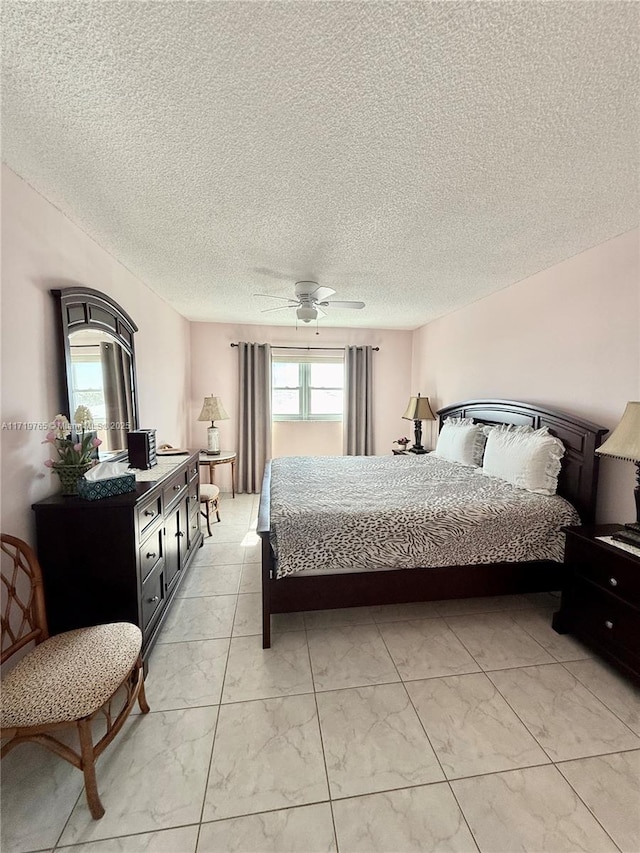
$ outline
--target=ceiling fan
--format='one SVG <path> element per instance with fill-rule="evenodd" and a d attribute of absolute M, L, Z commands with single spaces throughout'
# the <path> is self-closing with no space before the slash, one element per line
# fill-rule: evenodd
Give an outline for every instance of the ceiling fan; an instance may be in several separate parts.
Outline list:
<path fill-rule="evenodd" d="M 297 318 L 303 322 L 307 323 L 327 315 L 322 308 L 334 306 L 339 308 L 360 309 L 365 308 L 365 303 L 360 301 L 328 300 L 336 292 L 332 288 L 321 286 L 316 281 L 298 281 L 295 285 L 295 298 L 280 297 L 267 294 L 255 294 L 255 296 L 264 296 L 268 298 L 283 300 L 289 304 L 263 309 L 263 313 L 290 308 L 295 308 Z"/>

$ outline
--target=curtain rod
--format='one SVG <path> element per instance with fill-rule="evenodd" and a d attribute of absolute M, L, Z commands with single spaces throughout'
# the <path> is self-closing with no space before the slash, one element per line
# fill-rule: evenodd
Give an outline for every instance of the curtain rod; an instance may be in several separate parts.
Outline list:
<path fill-rule="evenodd" d="M 327 347 L 293 346 L 281 346 L 273 345 L 272 348 L 275 349 L 302 350 L 308 350 L 306 351 L 315 350 L 332 350 L 341 351 L 345 349 L 345 347 Z M 229 345 L 232 347 L 237 347 L 240 345 L 237 343 L 233 343 L 233 342 Z M 372 347 L 372 351 L 378 352 L 380 347 Z"/>

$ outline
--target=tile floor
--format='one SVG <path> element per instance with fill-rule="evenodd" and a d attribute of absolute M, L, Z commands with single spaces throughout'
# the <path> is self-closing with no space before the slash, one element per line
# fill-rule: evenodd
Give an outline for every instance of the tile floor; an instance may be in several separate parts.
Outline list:
<path fill-rule="evenodd" d="M 151 658 L 146 692 L 153 712 L 134 716 L 98 763 L 98 779 L 106 813 L 101 821 L 90 820 L 79 772 L 34 745 L 15 750 L 2 763 L 2 852 L 67 850 L 79 853 L 226 853 L 230 851 L 270 851 L 274 853 L 456 851 L 557 853 L 561 851 L 638 851 L 640 847 L 640 693 L 571 638 L 553 633 L 549 620 L 558 600 L 548 595 L 516 596 L 286 615 L 275 619 L 273 649 L 261 650 L 259 548 L 254 530 L 257 498 L 243 495 L 222 500 L 222 520 L 197 556 Z"/>

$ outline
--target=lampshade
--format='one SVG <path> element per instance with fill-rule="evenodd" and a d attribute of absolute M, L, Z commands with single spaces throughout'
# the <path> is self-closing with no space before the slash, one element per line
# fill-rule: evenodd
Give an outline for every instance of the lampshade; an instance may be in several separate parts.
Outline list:
<path fill-rule="evenodd" d="M 221 398 L 212 395 L 204 398 L 202 410 L 198 418 L 199 421 L 209 421 L 213 422 L 217 420 L 225 419 L 229 419 L 229 417 L 225 410 L 221 400 Z"/>
<path fill-rule="evenodd" d="M 611 435 L 595 452 L 600 455 L 606 455 L 634 462 L 640 462 L 640 401 L 628 402 L 624 413 L 620 422 Z"/>
<path fill-rule="evenodd" d="M 408 405 L 402 419 L 415 420 L 435 420 L 435 416 L 431 409 L 428 398 L 422 398 L 418 393 L 417 397 L 411 397 Z"/>

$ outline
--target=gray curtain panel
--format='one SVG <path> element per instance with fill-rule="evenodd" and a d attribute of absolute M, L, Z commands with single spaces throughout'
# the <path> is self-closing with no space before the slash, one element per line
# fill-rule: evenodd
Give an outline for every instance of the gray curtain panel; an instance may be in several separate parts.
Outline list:
<path fill-rule="evenodd" d="M 237 489 L 238 493 L 260 493 L 265 463 L 271 456 L 271 347 L 267 344 L 240 342 L 238 347 L 239 357 L 239 401 L 238 434 Z"/>
<path fill-rule="evenodd" d="M 344 429 L 344 446 L 346 455 L 373 455 L 373 382 L 372 377 L 373 351 L 371 346 L 362 347 L 350 346 L 345 348 L 345 406 Z"/>

